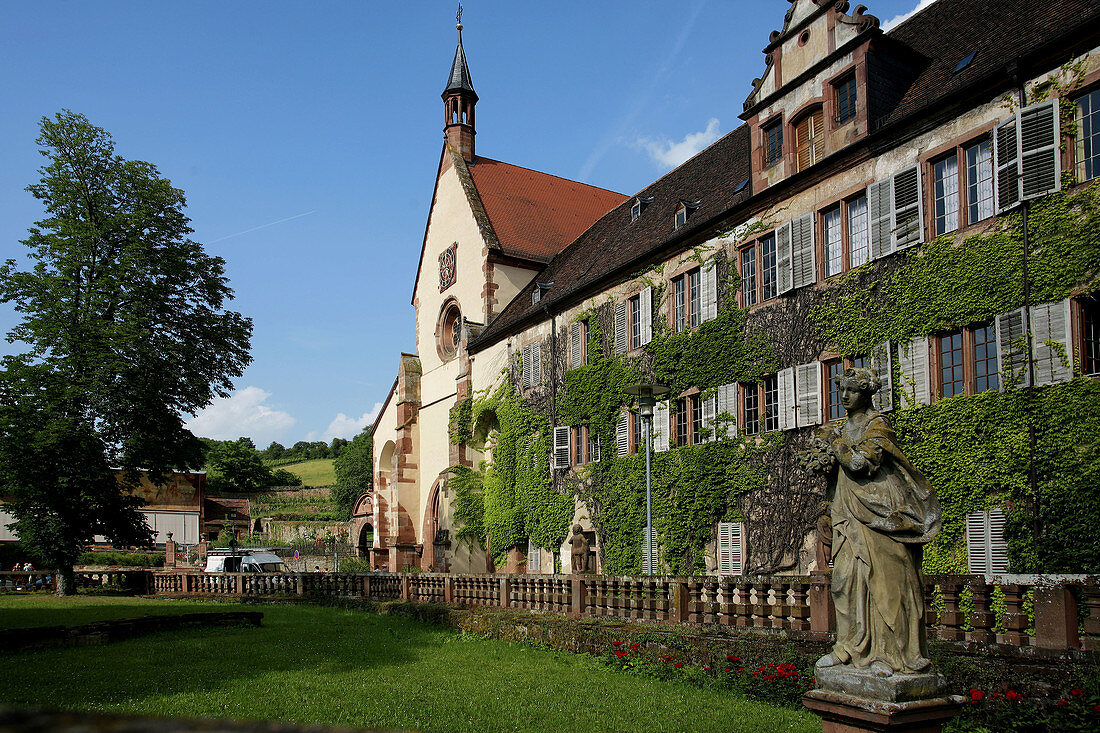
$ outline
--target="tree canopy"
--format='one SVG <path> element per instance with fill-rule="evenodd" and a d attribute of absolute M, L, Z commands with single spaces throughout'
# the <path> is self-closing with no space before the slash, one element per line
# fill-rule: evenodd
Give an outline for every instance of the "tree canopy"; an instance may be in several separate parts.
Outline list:
<path fill-rule="evenodd" d="M 69 576 L 80 547 L 99 533 L 122 545 L 151 538 L 133 501 L 122 490 L 145 469 L 156 482 L 169 470 L 202 466 L 202 443 L 184 427 L 184 417 L 206 407 L 216 396 L 227 396 L 250 359 L 251 320 L 224 307 L 232 297 L 222 258 L 210 256 L 193 239 L 184 195 L 147 162 L 127 160 L 116 154 L 112 137 L 83 116 L 67 110 L 41 121 L 37 142 L 46 161 L 39 181 L 26 189 L 44 205 L 46 217 L 31 227 L 25 243 L 34 266 L 22 270 L 14 258 L 0 266 L 0 302 L 13 304 L 21 319 L 7 339 L 26 346 L 25 353 L 4 358 L 0 375 L 0 493 L 13 498 L 8 505 L 23 544 Z M 114 468 L 122 469 L 123 481 L 116 481 Z"/>
<path fill-rule="evenodd" d="M 370 428 L 362 432 L 343 448 L 340 454 L 334 461 L 334 467 L 336 482 L 330 493 L 344 517 L 350 517 L 354 502 L 360 494 L 373 488 L 373 443 Z"/>

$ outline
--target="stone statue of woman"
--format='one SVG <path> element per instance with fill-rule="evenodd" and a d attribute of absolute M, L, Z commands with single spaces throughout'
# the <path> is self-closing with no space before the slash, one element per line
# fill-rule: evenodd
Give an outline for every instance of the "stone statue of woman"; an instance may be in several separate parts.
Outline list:
<path fill-rule="evenodd" d="M 923 546 L 937 535 L 942 524 L 938 500 L 927 480 L 901 452 L 888 417 L 871 408 L 871 398 L 881 385 L 873 369 L 848 369 L 836 379 L 848 419 L 839 426 L 824 426 L 811 440 L 811 449 L 802 455 L 806 467 L 828 475 L 834 566 L 830 582 L 836 611 L 836 641 L 831 651 L 816 662 L 818 668 L 846 665 L 884 677 L 897 673 L 912 674 L 930 671 L 926 640 L 921 566 Z"/>

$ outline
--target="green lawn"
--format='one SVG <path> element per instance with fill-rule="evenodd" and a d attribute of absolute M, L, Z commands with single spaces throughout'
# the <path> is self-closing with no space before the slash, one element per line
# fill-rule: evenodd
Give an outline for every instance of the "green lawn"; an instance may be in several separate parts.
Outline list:
<path fill-rule="evenodd" d="M 455 632 L 402 619 L 346 610 L 304 606 L 256 606 L 99 597 L 56 598 L 44 596 L 0 597 L 0 625 L 74 623 L 140 613 L 248 608 L 265 612 L 263 627 L 169 632 L 101 646 L 46 650 L 5 656 L 6 667 L 19 673 L 0 675 L 0 706 L 40 706 L 164 716 L 263 719 L 309 724 L 405 728 L 425 731 L 508 730 L 539 731 L 820 731 L 820 721 L 806 712 L 774 708 L 720 692 L 614 672 L 585 656 L 463 636 Z"/>
<path fill-rule="evenodd" d="M 316 459 L 277 467 L 301 477 L 305 486 L 313 486 L 318 487 L 335 485 L 335 475 L 332 459 Z"/>

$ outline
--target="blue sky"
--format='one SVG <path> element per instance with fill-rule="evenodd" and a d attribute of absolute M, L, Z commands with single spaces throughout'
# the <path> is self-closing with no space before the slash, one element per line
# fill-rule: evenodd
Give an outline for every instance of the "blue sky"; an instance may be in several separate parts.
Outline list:
<path fill-rule="evenodd" d="M 24 258 L 26 230 L 43 212 L 24 187 L 37 180 L 42 160 L 34 144 L 39 119 L 67 107 L 111 133 L 122 156 L 150 161 L 187 194 L 195 239 L 224 259 L 237 297 L 230 306 L 254 319 L 253 361 L 231 399 L 218 401 L 190 424 L 197 434 L 223 439 L 247 434 L 260 445 L 352 436 L 372 419 L 393 381 L 399 351 L 414 351 L 411 291 L 442 142 L 442 91 L 455 49 L 454 1 L 408 0 L 404 2 L 61 2 L 7 3 L 1 37 L 6 59 L 0 82 L 0 259 Z M 771 30 L 781 27 L 787 0 L 615 0 L 547 3 L 466 0 L 464 42 L 478 101 L 477 150 L 482 155 L 630 194 L 738 125 L 742 103 L 764 66 L 762 50 Z M 914 9 L 918 0 L 865 0 L 870 12 L 887 21 Z M 0 305 L 0 332 L 17 323 L 11 307 Z M 19 346 L 0 344 L 6 354 Z"/>

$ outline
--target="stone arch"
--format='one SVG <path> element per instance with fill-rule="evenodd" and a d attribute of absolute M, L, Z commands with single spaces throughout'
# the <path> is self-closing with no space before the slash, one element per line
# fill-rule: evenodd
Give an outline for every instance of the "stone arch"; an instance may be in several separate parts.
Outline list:
<path fill-rule="evenodd" d="M 356 545 L 356 554 L 361 557 L 369 557 L 376 543 L 375 521 L 375 505 L 373 492 L 363 492 L 353 505 L 352 520 L 354 532 L 353 539 Z M 369 530 L 369 542 L 365 539 Z"/>
<path fill-rule="evenodd" d="M 495 410 L 484 410 L 478 417 L 473 428 L 470 448 L 482 453 L 484 460 L 492 462 L 492 453 L 496 438 L 500 430 L 500 423 Z"/>
<path fill-rule="evenodd" d="M 427 497 L 422 528 L 423 553 L 421 560 L 421 567 L 426 570 L 437 572 L 448 572 L 448 562 L 446 551 L 450 545 L 449 528 L 440 527 L 440 513 L 441 491 L 445 493 L 449 474 L 449 470 L 441 473 L 432 486 Z M 440 529 L 448 533 L 446 537 L 440 534 Z"/>

